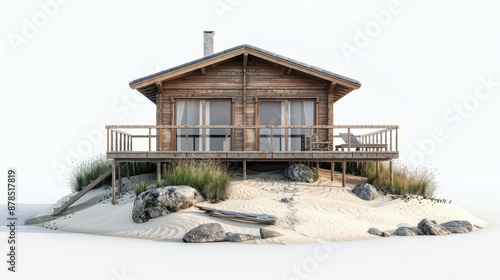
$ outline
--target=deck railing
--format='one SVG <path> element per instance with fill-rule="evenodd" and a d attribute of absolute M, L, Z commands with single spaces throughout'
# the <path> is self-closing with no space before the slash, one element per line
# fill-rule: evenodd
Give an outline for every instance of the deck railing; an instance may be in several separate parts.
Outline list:
<path fill-rule="evenodd" d="M 336 125 L 332 126 L 316 125 L 311 126 L 267 125 L 215 125 L 211 126 L 197 125 L 107 125 L 107 152 L 162 151 L 161 147 L 157 143 L 159 132 L 169 132 L 169 136 L 178 146 L 178 139 L 182 139 L 185 148 L 189 149 L 190 137 L 193 144 L 199 140 L 197 148 L 195 144 L 191 151 L 210 151 L 209 147 L 205 144 L 207 139 L 224 138 L 223 151 L 230 151 L 234 149 L 235 132 L 239 130 L 253 134 L 256 144 L 262 138 L 270 139 L 268 152 L 291 151 L 290 142 L 293 138 L 316 134 L 321 141 L 328 142 L 328 151 L 340 150 L 341 145 L 343 150 L 352 151 L 359 150 L 360 145 L 353 144 L 351 137 L 355 137 L 360 143 L 384 148 L 377 151 L 398 152 L 398 132 L 399 126 L 395 125 Z M 346 133 L 349 141 L 344 141 L 338 133 Z M 275 150 L 275 141 L 280 141 L 280 150 Z M 215 128 L 220 132 L 215 135 L 209 135 Z M 258 151 L 262 148 L 255 145 L 253 151 Z M 300 135 L 296 135 L 299 129 Z M 241 141 L 245 141 L 243 136 Z"/>

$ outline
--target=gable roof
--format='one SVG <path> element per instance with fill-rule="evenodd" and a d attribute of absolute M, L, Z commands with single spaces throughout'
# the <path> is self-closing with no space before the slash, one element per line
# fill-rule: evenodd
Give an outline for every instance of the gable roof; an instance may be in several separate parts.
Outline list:
<path fill-rule="evenodd" d="M 245 44 L 228 49 L 187 63 L 171 68 L 132 81 L 128 84 L 132 89 L 136 89 L 156 104 L 156 95 L 158 91 L 157 83 L 166 80 L 175 78 L 186 73 L 194 71 L 210 65 L 230 59 L 243 54 L 247 54 L 255 56 L 265 60 L 291 68 L 300 72 L 306 73 L 331 82 L 335 84 L 339 84 L 348 89 L 344 95 L 355 89 L 357 89 L 361 86 L 360 82 L 354 79 L 292 59 L 260 48 Z"/>

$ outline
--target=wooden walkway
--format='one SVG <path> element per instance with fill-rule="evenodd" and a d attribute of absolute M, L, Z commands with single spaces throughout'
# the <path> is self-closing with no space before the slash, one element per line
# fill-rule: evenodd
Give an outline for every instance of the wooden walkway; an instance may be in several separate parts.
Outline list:
<path fill-rule="evenodd" d="M 87 193 L 112 174 L 112 168 L 111 168 L 87 186 L 84 188 L 82 190 L 72 197 L 60 207 L 55 210 L 51 216 L 55 216 L 59 215 L 65 210 L 73 204 Z"/>

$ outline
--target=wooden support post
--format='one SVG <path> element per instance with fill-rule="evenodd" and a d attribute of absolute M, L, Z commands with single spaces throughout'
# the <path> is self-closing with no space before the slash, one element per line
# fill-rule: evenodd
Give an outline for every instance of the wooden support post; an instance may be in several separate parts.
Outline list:
<path fill-rule="evenodd" d="M 130 162 L 128 162 L 126 163 L 127 169 L 127 177 L 130 181 Z"/>
<path fill-rule="evenodd" d="M 247 161 L 245 158 L 243 161 L 243 180 L 247 180 Z"/>
<path fill-rule="evenodd" d="M 116 201 L 116 164 L 114 159 L 112 162 L 112 204 L 115 205 Z"/>
<path fill-rule="evenodd" d="M 319 177 L 319 162 L 316 162 L 316 173 Z"/>
<path fill-rule="evenodd" d="M 342 187 L 345 188 L 346 186 L 346 176 L 347 166 L 347 162 L 344 160 L 342 163 Z"/>
<path fill-rule="evenodd" d="M 118 186 L 117 191 L 118 197 L 121 193 L 122 189 L 122 185 L 121 170 L 121 163 L 119 163 L 118 166 Z"/>
<path fill-rule="evenodd" d="M 331 164 L 331 175 L 330 173 L 331 177 L 331 181 L 333 182 L 335 178 L 334 177 L 334 170 L 335 162 L 332 161 Z"/>
<path fill-rule="evenodd" d="M 157 161 L 157 182 L 160 183 L 161 181 L 161 162 L 159 161 Z"/>
<path fill-rule="evenodd" d="M 136 170 L 135 169 L 136 163 L 134 162 L 132 162 L 132 173 L 134 177 L 136 174 Z"/>
<path fill-rule="evenodd" d="M 380 174 L 380 163 L 378 160 L 376 163 L 376 177 L 379 178 Z"/>
<path fill-rule="evenodd" d="M 342 187 L 345 188 L 346 186 L 346 175 L 347 163 L 344 159 L 342 166 Z"/>

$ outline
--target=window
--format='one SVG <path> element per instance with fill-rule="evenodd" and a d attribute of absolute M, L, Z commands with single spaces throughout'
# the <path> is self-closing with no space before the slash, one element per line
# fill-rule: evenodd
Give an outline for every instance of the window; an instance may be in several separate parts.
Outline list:
<path fill-rule="evenodd" d="M 192 101 L 180 101 L 176 102 L 176 125 L 183 126 L 196 126 L 192 128 L 177 128 L 177 151 L 226 151 L 231 149 L 230 145 L 231 133 L 231 129 L 221 128 L 210 128 L 204 129 L 200 126 L 231 125 L 231 101 L 216 101 L 194 100 Z"/>
<path fill-rule="evenodd" d="M 260 151 L 301 151 L 301 139 L 304 134 L 309 134 L 313 132 L 311 128 L 289 128 L 286 136 L 284 126 L 313 126 L 315 118 L 314 101 L 308 100 L 287 101 L 263 101 L 259 102 L 260 126 L 282 126 L 274 128 L 260 128 Z"/>

